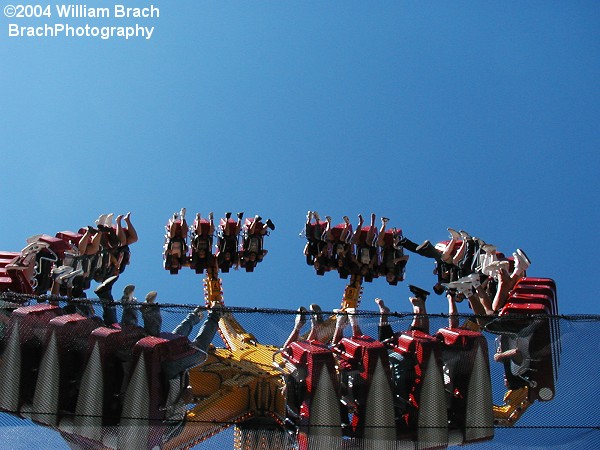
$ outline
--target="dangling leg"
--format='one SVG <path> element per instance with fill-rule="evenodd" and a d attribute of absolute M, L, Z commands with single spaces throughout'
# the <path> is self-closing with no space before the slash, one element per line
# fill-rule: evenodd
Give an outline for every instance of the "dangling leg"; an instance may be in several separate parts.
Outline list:
<path fill-rule="evenodd" d="M 194 326 L 199 323 L 199 322 L 203 316 L 203 308 L 199 307 L 185 317 L 183 321 L 178 324 L 173 331 L 173 333 L 178 334 L 182 336 L 189 337 L 190 334 Z"/>
<path fill-rule="evenodd" d="M 379 306 L 380 316 L 378 328 L 378 340 L 383 341 L 393 336 L 393 331 L 388 319 L 390 313 L 390 309 L 385 305 L 383 300 L 379 298 L 375 298 L 375 303 Z"/>
<path fill-rule="evenodd" d="M 451 290 L 447 290 L 446 295 L 448 302 L 449 326 L 449 328 L 456 328 L 459 326 L 458 311 L 456 304 L 455 298 L 456 292 Z"/>
<path fill-rule="evenodd" d="M 202 351 L 206 352 L 218 329 L 218 325 L 221 314 L 222 305 L 215 304 L 208 313 L 207 318 L 202 325 L 197 335 L 193 341 L 193 344 Z"/>
<path fill-rule="evenodd" d="M 366 244 L 369 246 L 373 246 L 375 242 L 376 232 L 376 228 L 375 223 L 376 217 L 374 213 L 373 214 L 372 212 L 371 217 L 370 227 L 367 233 L 366 240 Z"/>
<path fill-rule="evenodd" d="M 124 219 L 127 225 L 126 232 L 126 241 L 127 245 L 130 245 L 138 241 L 138 235 L 136 230 L 132 224 L 130 217 L 131 213 L 129 212 L 125 215 Z"/>
<path fill-rule="evenodd" d="M 294 328 L 282 347 L 282 348 L 286 348 L 293 342 L 297 341 L 300 334 L 301 330 L 304 325 L 306 321 L 306 316 L 308 312 L 306 308 L 302 306 L 300 306 L 297 311 L 297 314 L 295 320 Z"/>
<path fill-rule="evenodd" d="M 98 253 L 100 251 L 102 239 L 102 234 L 99 230 L 95 235 L 92 236 L 91 240 L 86 249 L 86 254 L 89 255 L 94 255 Z"/>
<path fill-rule="evenodd" d="M 358 217 L 359 221 L 358 222 L 357 228 L 354 233 L 352 239 L 352 244 L 358 244 L 360 239 L 361 231 L 364 221 L 364 220 L 361 214 L 359 214 Z"/>
<path fill-rule="evenodd" d="M 413 312 L 415 315 L 410 330 L 419 330 L 429 335 L 429 318 L 427 315 L 425 300 L 421 298 L 413 296 L 409 298 L 410 301 L 413 307 Z"/>
<path fill-rule="evenodd" d="M 127 239 L 126 234 L 121 222 L 122 222 L 124 216 L 122 215 L 118 215 L 116 219 L 116 233 L 118 241 L 118 245 L 121 246 L 126 245 Z"/>
<path fill-rule="evenodd" d="M 462 241 L 461 245 L 454 256 L 453 257 L 452 261 L 453 265 L 458 266 L 460 262 L 464 257 L 467 249 L 467 241 L 470 236 L 466 233 L 466 232 L 462 231 L 460 233 L 462 237 Z"/>
<path fill-rule="evenodd" d="M 381 221 L 382 223 L 380 228 L 379 233 L 377 240 L 377 246 L 382 247 L 384 246 L 384 241 L 386 229 L 386 225 L 389 220 L 388 218 L 382 216 Z"/>
<path fill-rule="evenodd" d="M 213 212 L 209 212 L 208 216 L 209 222 L 209 235 L 213 235 L 215 230 L 214 221 L 214 216 Z"/>
<path fill-rule="evenodd" d="M 336 324 L 334 332 L 331 343 L 332 345 L 336 345 L 343 337 L 343 333 L 344 329 L 348 323 L 348 315 L 343 311 L 338 311 L 336 318 Z"/>
<path fill-rule="evenodd" d="M 86 255 L 87 253 L 87 248 L 88 246 L 91 242 L 92 237 L 90 229 L 90 227 L 88 227 L 85 232 L 80 239 L 78 243 L 78 250 L 81 255 Z"/>
<path fill-rule="evenodd" d="M 350 238 L 351 240 L 352 229 L 348 216 L 343 216 L 344 223 L 344 227 L 340 235 L 340 241 L 344 243 L 349 243 Z"/>
<path fill-rule="evenodd" d="M 450 234 L 451 239 L 449 243 L 446 247 L 441 257 L 443 261 L 455 265 L 454 259 L 452 256 L 453 251 L 454 253 L 454 248 L 457 241 L 460 235 L 457 231 L 451 228 L 447 228 Z M 464 240 L 463 243 L 464 245 Z M 460 248 L 459 251 L 460 253 Z"/>
<path fill-rule="evenodd" d="M 346 311 L 349 313 L 348 319 L 351 326 L 352 332 L 352 336 L 354 337 L 358 337 L 363 335 L 363 333 L 360 327 L 358 317 L 356 314 L 356 309 L 354 308 L 350 308 Z"/>
<path fill-rule="evenodd" d="M 239 235 L 240 231 L 241 231 L 243 215 L 244 214 L 243 212 L 239 212 L 237 215 L 237 219 L 235 232 L 236 236 Z"/>

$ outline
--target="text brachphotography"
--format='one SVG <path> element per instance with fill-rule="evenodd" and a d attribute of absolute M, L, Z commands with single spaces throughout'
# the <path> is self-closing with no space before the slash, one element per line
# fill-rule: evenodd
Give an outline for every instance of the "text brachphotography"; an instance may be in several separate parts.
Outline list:
<path fill-rule="evenodd" d="M 80 26 L 74 26 L 67 23 L 58 23 L 54 24 L 46 24 L 42 26 L 20 26 L 17 24 L 9 24 L 8 37 L 65 37 L 69 38 L 76 37 L 88 37 L 99 38 L 105 40 L 113 38 L 120 38 L 124 39 L 139 38 L 151 39 L 155 29 L 155 26 L 149 27 L 137 24 L 129 26 L 91 26 L 88 24 Z"/>

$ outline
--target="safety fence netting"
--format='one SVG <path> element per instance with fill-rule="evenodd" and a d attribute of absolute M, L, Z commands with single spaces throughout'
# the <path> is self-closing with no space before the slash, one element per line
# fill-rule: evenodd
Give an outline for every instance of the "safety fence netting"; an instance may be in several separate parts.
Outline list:
<path fill-rule="evenodd" d="M 145 304 L 115 302 L 113 309 L 98 301 L 49 298 L 25 299 L 3 295 L 0 313 L 0 448 L 153 449 L 197 448 L 202 449 L 349 449 L 502 448 L 600 448 L 600 340 L 600 316 L 564 316 L 523 312 L 489 317 L 435 315 L 391 312 L 388 316 L 372 311 L 320 311 L 316 306 L 303 312 L 213 305 Z M 107 325 L 104 319 L 116 316 L 118 324 Z"/>

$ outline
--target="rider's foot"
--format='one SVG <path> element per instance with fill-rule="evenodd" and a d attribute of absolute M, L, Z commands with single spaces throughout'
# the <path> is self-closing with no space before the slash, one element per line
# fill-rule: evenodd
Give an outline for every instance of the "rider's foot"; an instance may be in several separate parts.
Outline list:
<path fill-rule="evenodd" d="M 317 304 L 311 304 L 310 307 L 310 311 L 312 312 L 311 319 L 312 320 L 318 323 L 324 322 L 323 321 L 323 316 L 322 311 L 319 305 Z"/>
<path fill-rule="evenodd" d="M 299 330 L 303 327 L 306 322 L 306 318 L 308 311 L 305 307 L 301 306 L 297 309 L 297 314 L 295 320 L 295 328 Z"/>
<path fill-rule="evenodd" d="M 204 313 L 205 307 L 201 306 L 199 306 L 194 309 L 193 314 L 194 314 L 200 319 L 202 319 L 204 315 Z"/>
<path fill-rule="evenodd" d="M 375 302 L 378 306 L 381 314 L 390 314 L 390 309 L 385 305 L 383 300 L 381 298 L 377 298 L 376 297 Z"/>

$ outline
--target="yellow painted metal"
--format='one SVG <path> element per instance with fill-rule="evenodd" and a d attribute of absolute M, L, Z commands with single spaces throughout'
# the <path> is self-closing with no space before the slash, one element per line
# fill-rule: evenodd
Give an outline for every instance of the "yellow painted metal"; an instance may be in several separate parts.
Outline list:
<path fill-rule="evenodd" d="M 493 409 L 494 415 L 494 419 L 497 425 L 508 426 L 513 426 L 524 413 L 532 403 L 529 397 L 529 388 L 526 386 L 515 390 L 508 390 L 504 397 L 504 405 L 500 406 L 494 405 Z"/>
<path fill-rule="evenodd" d="M 225 344 L 225 348 L 211 348 L 205 363 L 189 371 L 190 383 L 193 392 L 195 405 L 188 413 L 184 430 L 176 437 L 165 444 L 164 449 L 189 448 L 207 439 L 231 425 L 243 422 L 253 417 L 266 417 L 282 425 L 285 415 L 285 399 L 280 371 L 273 367 L 273 363 L 282 365 L 282 359 L 276 346 L 260 344 L 254 336 L 246 331 L 230 312 L 224 311 L 219 322 L 219 332 Z M 209 273 L 204 283 L 205 300 L 208 307 L 224 306 L 221 280 Z"/>

